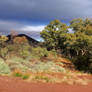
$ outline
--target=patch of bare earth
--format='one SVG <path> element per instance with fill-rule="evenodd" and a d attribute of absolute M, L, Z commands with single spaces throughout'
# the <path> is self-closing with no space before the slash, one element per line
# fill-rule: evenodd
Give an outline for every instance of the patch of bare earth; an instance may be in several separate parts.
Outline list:
<path fill-rule="evenodd" d="M 38 83 L 26 82 L 19 78 L 7 77 L 1 76 L 0 79 L 0 92 L 92 92 L 92 83 L 90 83 L 86 85 L 82 85 L 74 84 L 76 85 L 71 85 L 64 83 Z M 80 75 L 79 77 L 83 78 L 83 76 L 81 77 Z M 92 77 L 91 75 L 90 78 Z M 60 76 L 59 74 L 58 76 Z M 87 76 L 86 77 L 87 79 Z"/>

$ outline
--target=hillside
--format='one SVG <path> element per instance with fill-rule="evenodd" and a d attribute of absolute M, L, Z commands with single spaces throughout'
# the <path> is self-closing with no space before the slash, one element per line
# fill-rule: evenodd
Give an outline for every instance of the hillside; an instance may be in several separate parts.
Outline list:
<path fill-rule="evenodd" d="M 38 45 L 39 43 L 39 42 L 31 37 L 27 36 L 29 35 L 23 34 L 19 34 L 15 37 L 21 37 L 25 36 L 27 40 L 28 40 L 30 45 Z M 6 36 L 8 37 L 8 41 L 12 40 L 11 39 L 11 35 Z"/>

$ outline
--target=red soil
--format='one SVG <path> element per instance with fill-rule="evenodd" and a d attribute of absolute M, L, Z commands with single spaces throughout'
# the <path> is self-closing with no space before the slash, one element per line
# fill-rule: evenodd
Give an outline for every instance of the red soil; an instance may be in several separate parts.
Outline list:
<path fill-rule="evenodd" d="M 92 83 L 91 83 L 87 85 L 82 86 L 84 85 L 75 85 L 61 84 L 57 84 L 43 83 L 29 83 L 22 80 L 18 78 L 14 78 L 4 77 L 0 77 L 0 92 L 92 92 Z"/>

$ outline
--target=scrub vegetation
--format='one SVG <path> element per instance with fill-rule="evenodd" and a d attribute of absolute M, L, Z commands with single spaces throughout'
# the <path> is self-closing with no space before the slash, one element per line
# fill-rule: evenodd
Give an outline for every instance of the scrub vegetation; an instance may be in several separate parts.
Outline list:
<path fill-rule="evenodd" d="M 92 20 L 87 18 L 87 19 L 84 20 L 80 18 L 78 19 L 74 19 L 71 21 L 69 26 L 66 25 L 68 24 L 62 23 L 58 20 L 57 19 L 52 21 L 42 30 L 40 34 L 44 41 L 43 42 L 39 42 L 39 44 L 35 46 L 31 44 L 30 43 L 28 39 L 24 36 L 18 36 L 15 34 L 14 33 L 10 35 L 10 40 L 8 36 L 2 35 L 0 37 L 0 74 L 7 74 L 10 76 L 20 77 L 25 80 L 34 81 L 40 81 L 42 80 L 44 82 L 59 82 L 59 83 L 63 82 L 67 82 L 71 84 L 76 83 L 83 83 L 85 84 L 90 81 L 89 80 L 85 78 L 85 81 L 84 81 L 78 77 L 84 75 L 90 76 L 89 75 L 91 76 L 92 70 Z M 75 76 L 72 78 L 70 77 Z M 69 31 L 72 30 L 72 32 Z"/>

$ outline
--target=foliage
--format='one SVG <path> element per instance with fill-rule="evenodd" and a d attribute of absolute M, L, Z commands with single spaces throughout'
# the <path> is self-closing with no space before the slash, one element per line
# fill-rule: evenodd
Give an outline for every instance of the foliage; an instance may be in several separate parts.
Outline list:
<path fill-rule="evenodd" d="M 92 20 L 91 20 L 87 18 L 86 20 L 78 19 L 72 20 L 71 23 L 70 27 L 73 29 L 75 37 L 76 37 L 75 41 L 72 45 L 73 49 L 76 53 L 77 57 L 77 60 L 74 61 L 76 61 L 75 64 L 78 69 L 88 70 L 86 71 L 88 71 L 90 67 L 89 67 L 91 63 L 90 61 L 92 54 Z"/>
<path fill-rule="evenodd" d="M 46 26 L 44 30 L 43 29 L 41 33 L 40 33 L 42 38 L 44 39 L 45 43 L 45 44 L 49 50 L 51 47 L 51 49 L 55 48 L 55 49 L 59 48 L 60 34 L 65 33 L 69 32 L 68 31 L 68 26 L 66 24 L 62 23 L 58 20 L 53 20 L 55 21 L 51 21 L 51 23 Z"/>
<path fill-rule="evenodd" d="M 0 38 L 0 57 L 4 59 L 5 60 L 6 60 L 6 56 L 12 52 L 14 52 L 14 54 L 21 57 L 25 59 L 26 58 L 30 55 L 30 46 L 28 42 L 28 41 L 25 36 L 21 37 L 17 37 L 17 36 L 12 37 L 11 41 L 12 39 L 12 43 L 8 43 L 7 41 L 8 39 L 9 38 L 3 35 L 1 35 Z"/>
<path fill-rule="evenodd" d="M 0 74 L 9 74 L 11 71 L 8 65 L 1 59 L 0 60 Z"/>
<path fill-rule="evenodd" d="M 22 77 L 24 80 L 29 78 L 29 75 L 24 74 Z"/>
<path fill-rule="evenodd" d="M 12 73 L 13 76 L 18 77 L 22 77 L 22 75 L 23 75 L 21 70 L 19 69 L 15 69 Z"/>
<path fill-rule="evenodd" d="M 12 33 L 11 35 L 12 37 L 11 42 L 8 42 L 8 37 L 7 37 L 3 35 L 0 36 L 0 56 L 3 60 L 7 61 L 7 56 L 10 56 L 11 62 L 7 62 L 10 64 L 8 64 L 11 70 L 19 68 L 20 69 L 23 71 L 30 70 L 33 72 L 65 72 L 65 69 L 61 67 L 56 65 L 54 62 L 49 62 L 52 61 L 53 60 L 48 60 L 48 59 L 52 54 L 56 59 L 57 55 L 57 52 L 58 50 L 61 51 L 60 53 L 72 60 L 73 63 L 77 69 L 81 70 L 90 71 L 92 68 L 92 20 L 87 18 L 87 19 L 84 20 L 80 18 L 78 19 L 74 19 L 71 21 L 69 26 L 68 26 L 64 23 L 62 23 L 58 20 L 51 21 L 50 24 L 48 24 L 40 34 L 41 34 L 41 36 L 44 40 L 43 44 L 47 47 L 46 48 L 40 47 L 34 47 L 30 46 L 28 41 L 25 36 L 19 37 L 16 34 Z M 29 62 L 31 60 L 29 59 L 34 59 L 34 58 L 38 61 L 33 64 Z M 48 62 L 38 62 L 42 59 L 45 59 L 43 58 L 47 59 L 48 61 Z M 69 27 L 72 31 L 72 33 L 69 32 Z M 7 64 L 3 66 L 7 68 L 8 68 Z M 0 69 L 4 69 L 2 67 L 1 65 Z M 24 79 L 28 77 L 26 76 L 24 76 Z M 12 60 L 12 55 L 14 56 Z M 49 50 L 51 51 L 48 51 Z M 18 58 L 15 58 L 16 57 Z M 9 69 L 8 70 L 9 72 Z"/>
<path fill-rule="evenodd" d="M 5 61 L 5 58 L 8 52 L 8 50 L 6 46 L 6 43 L 5 43 L 8 39 L 9 38 L 4 35 L 1 35 L 0 38 L 0 57 L 4 59 Z"/>
<path fill-rule="evenodd" d="M 49 52 L 48 52 L 46 48 L 36 47 L 37 48 L 32 48 L 32 50 L 31 54 L 34 56 L 39 57 L 37 58 L 42 57 L 47 57 Z"/>
<path fill-rule="evenodd" d="M 15 47 L 16 45 L 16 49 L 15 50 L 19 55 L 20 56 L 24 58 L 28 57 L 30 55 L 29 48 L 30 50 L 30 46 L 27 39 L 25 38 L 27 37 L 22 36 L 24 37 L 15 37 L 13 41 L 14 45 Z"/>
<path fill-rule="evenodd" d="M 9 40 L 7 39 L 9 38 L 4 35 L 1 35 L 0 38 L 0 45 L 3 45 L 5 41 Z"/>
<path fill-rule="evenodd" d="M 66 70 L 62 67 L 55 64 L 57 63 L 51 62 L 50 61 L 45 63 L 44 62 L 40 62 L 33 64 L 32 63 L 31 71 L 34 72 L 66 72 Z"/>
<path fill-rule="evenodd" d="M 25 73 L 24 74 L 21 70 L 17 69 L 16 70 L 12 72 L 12 75 L 16 77 L 20 77 L 25 80 L 26 79 L 27 79 L 31 76 L 29 74 Z"/>
<path fill-rule="evenodd" d="M 16 77 L 21 77 L 23 75 L 21 73 L 15 72 L 14 75 Z"/>
<path fill-rule="evenodd" d="M 73 62 L 76 67 L 76 69 L 78 69 L 82 71 L 85 70 L 86 72 L 86 69 L 89 73 L 90 69 L 90 61 L 88 56 L 77 56 L 77 57 L 73 59 Z"/>
<path fill-rule="evenodd" d="M 5 47 L 1 49 L 0 48 L 0 53 L 1 57 L 5 60 L 8 53 L 8 49 L 9 48 Z"/>
<path fill-rule="evenodd" d="M 80 69 L 80 67 L 83 68 L 80 66 L 85 66 L 85 69 L 90 69 L 88 68 L 91 63 L 92 61 L 90 61 L 92 59 L 92 20 L 88 18 L 84 20 L 80 18 L 78 19 L 74 19 L 70 22 L 70 26 L 69 27 L 65 24 L 62 24 L 59 20 L 57 24 L 56 20 L 52 21 L 49 25 L 46 26 L 44 30 L 42 30 L 41 35 L 41 36 L 44 40 L 44 44 L 45 43 L 48 49 L 50 47 L 55 49 L 58 50 L 56 49 L 61 49 L 61 53 L 68 57 L 68 58 L 72 59 L 76 58 L 78 59 L 74 61 L 76 61 L 76 64 L 74 63 L 77 68 Z M 72 33 L 69 32 L 69 28 L 72 29 Z M 82 65 L 77 64 L 79 61 L 81 64 Z M 85 64 L 84 62 L 86 62 L 86 66 Z M 90 62 L 90 64 L 88 63 Z M 87 59 L 84 59 L 85 58 Z"/>
<path fill-rule="evenodd" d="M 9 66 L 12 71 L 16 69 L 19 69 L 24 72 L 31 69 L 29 68 L 30 64 L 29 60 L 18 57 L 13 56 L 13 58 L 12 56 L 9 60 L 8 58 L 8 62 L 7 60 Z"/>

